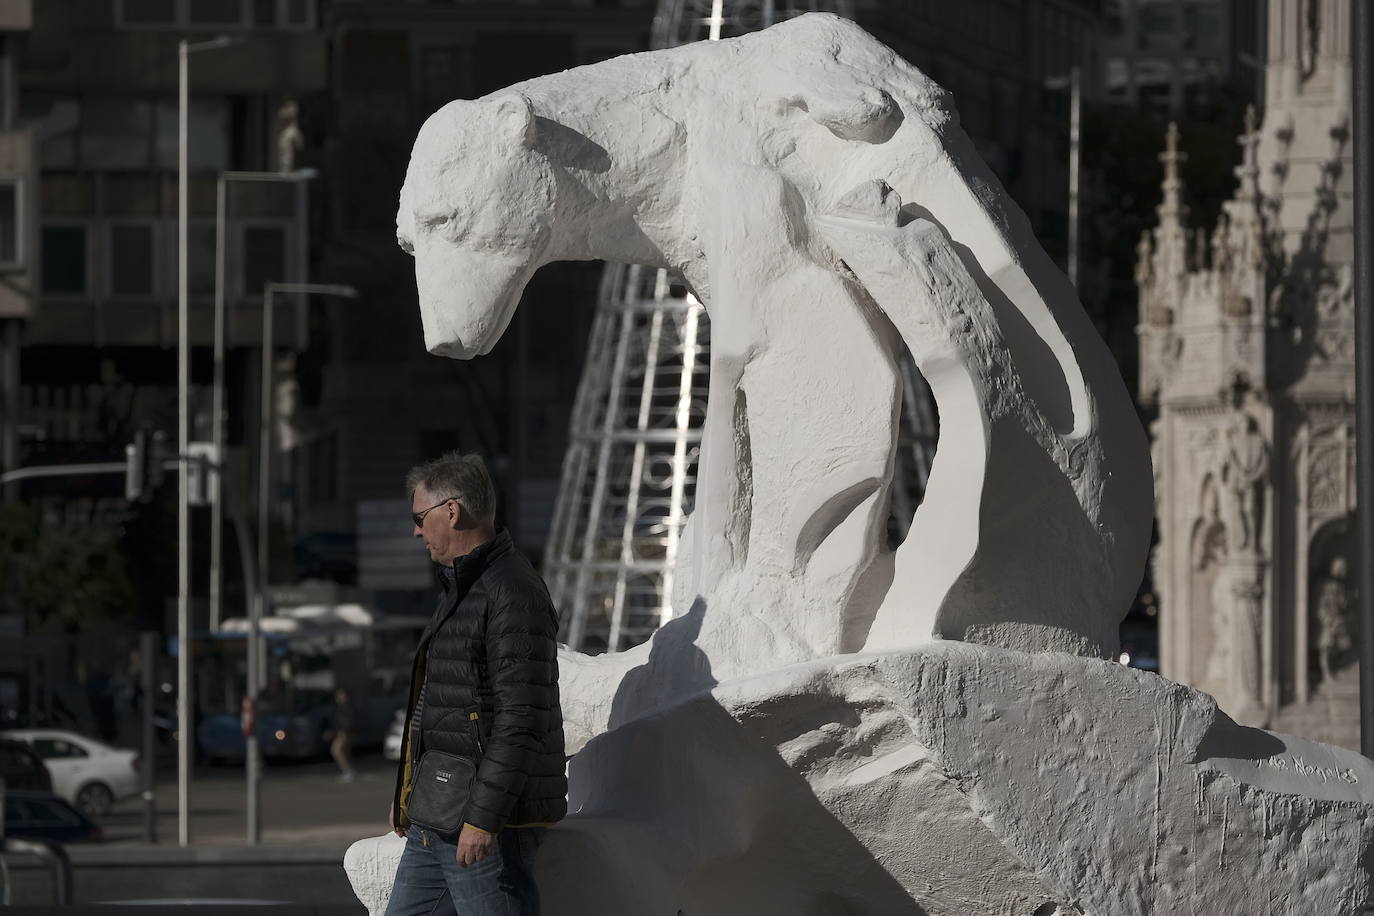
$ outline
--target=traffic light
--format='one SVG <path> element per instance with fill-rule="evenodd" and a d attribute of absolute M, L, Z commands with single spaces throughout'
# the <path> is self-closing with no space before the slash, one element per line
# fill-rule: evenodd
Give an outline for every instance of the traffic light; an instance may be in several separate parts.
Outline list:
<path fill-rule="evenodd" d="M 136 430 L 133 442 L 126 445 L 125 496 L 129 502 L 150 501 L 164 479 L 164 463 L 168 458 L 166 436 L 162 431 Z"/>

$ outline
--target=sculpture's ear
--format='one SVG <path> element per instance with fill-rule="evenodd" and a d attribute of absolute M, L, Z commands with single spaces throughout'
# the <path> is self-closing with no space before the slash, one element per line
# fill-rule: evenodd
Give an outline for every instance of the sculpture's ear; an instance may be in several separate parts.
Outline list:
<path fill-rule="evenodd" d="M 498 136 L 508 139 L 511 144 L 533 149 L 535 138 L 535 116 L 529 99 L 519 92 L 511 92 L 494 99 L 491 103 L 494 107 Z"/>

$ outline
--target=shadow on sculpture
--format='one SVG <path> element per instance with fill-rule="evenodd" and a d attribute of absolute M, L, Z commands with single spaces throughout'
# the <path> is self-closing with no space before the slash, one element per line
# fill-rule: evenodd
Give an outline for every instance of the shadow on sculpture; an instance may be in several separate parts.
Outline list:
<path fill-rule="evenodd" d="M 1259 762 L 1274 758 L 1286 752 L 1287 746 L 1281 737 L 1261 729 L 1239 725 L 1223 714 L 1219 714 L 1216 723 L 1199 744 L 1196 754 L 1198 760 L 1213 758 L 1225 758 Z"/>
<path fill-rule="evenodd" d="M 608 728 L 614 729 L 655 708 L 708 691 L 719 683 L 712 674 L 710 660 L 695 644 L 706 613 L 706 599 L 699 597 L 687 613 L 668 622 L 658 630 L 646 663 L 629 670 L 622 678 L 616 691 L 609 715 Z"/>
<path fill-rule="evenodd" d="M 926 912 L 846 826 L 817 799 L 809 783 L 779 756 L 772 736 L 757 734 L 736 719 L 707 693 L 675 706 L 671 720 L 655 716 L 633 721 L 594 741 L 570 761 L 570 819 L 549 833 L 537 870 L 541 886 L 559 891 L 545 897 L 548 916 L 600 916 L 605 913 L 658 914 L 786 913 L 801 916 L 923 916 Z"/>

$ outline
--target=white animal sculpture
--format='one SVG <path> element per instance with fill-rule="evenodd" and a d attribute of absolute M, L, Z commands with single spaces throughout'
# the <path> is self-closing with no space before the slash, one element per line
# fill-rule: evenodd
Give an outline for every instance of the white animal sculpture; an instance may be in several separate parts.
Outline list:
<path fill-rule="evenodd" d="M 399 243 L 414 256 L 426 345 L 432 353 L 465 359 L 488 352 L 502 334 L 533 271 L 553 260 L 603 258 L 677 269 L 706 304 L 712 319 L 710 394 L 696 500 L 679 559 L 674 619 L 654 640 L 695 646 L 694 663 L 663 665 L 639 706 L 736 675 L 840 653 L 914 646 L 940 637 L 1099 656 L 1115 652 L 1117 627 L 1140 581 L 1150 527 L 1152 492 L 1145 438 L 1119 373 L 1069 287 L 965 137 L 943 90 L 851 22 L 816 13 L 737 39 L 633 55 L 532 80 L 480 100 L 451 102 L 428 120 L 415 143 L 397 217 Z M 942 431 L 925 499 L 895 556 L 883 546 L 900 403 L 894 358 L 905 341 L 935 393 Z M 565 657 L 565 677 L 615 683 L 608 670 L 644 663 L 653 646 L 595 663 Z M 866 241 L 920 218 L 929 254 Z"/>
<path fill-rule="evenodd" d="M 711 392 L 696 502 L 678 575 L 677 614 L 645 647 L 595 659 L 564 653 L 560 673 L 571 760 L 569 818 L 550 833 L 537 872 L 548 910 L 562 916 L 609 912 L 954 916 L 1263 912 L 1356 914 L 1370 901 L 1374 764 L 1347 751 L 1236 726 L 1208 696 L 1102 659 L 1141 576 L 1150 524 L 1153 490 L 1144 436 L 1116 369 L 1069 289 L 963 135 L 943 91 L 852 23 L 813 14 L 743 38 L 627 57 L 534 80 L 489 98 L 446 105 L 420 131 L 402 196 L 397 234 L 414 255 L 427 345 L 433 353 L 471 358 L 496 343 L 534 269 L 557 258 L 607 258 L 680 269 L 712 312 Z M 882 549 L 899 406 L 893 356 L 904 341 L 930 384 L 940 412 L 940 440 L 925 499 L 896 555 Z M 373 914 L 381 911 L 402 843 L 379 837 L 350 850 L 350 878 Z"/>

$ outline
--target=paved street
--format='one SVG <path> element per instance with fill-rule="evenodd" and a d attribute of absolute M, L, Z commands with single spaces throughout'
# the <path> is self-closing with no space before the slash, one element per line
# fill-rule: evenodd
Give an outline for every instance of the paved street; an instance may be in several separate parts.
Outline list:
<path fill-rule="evenodd" d="M 373 751 L 357 758 L 358 778 L 351 784 L 337 782 L 338 769 L 330 760 L 266 765 L 263 770 L 262 793 L 263 844 L 346 845 L 354 840 L 383 833 L 394 782 L 395 764 Z M 242 765 L 229 767 L 198 767 L 192 782 L 192 842 L 197 845 L 233 845 L 245 843 L 246 784 Z M 109 843 L 143 841 L 144 808 L 141 798 L 122 801 L 111 814 L 99 821 Z M 173 845 L 177 840 L 177 789 L 175 768 L 159 768 L 156 797 L 158 842 Z"/>

